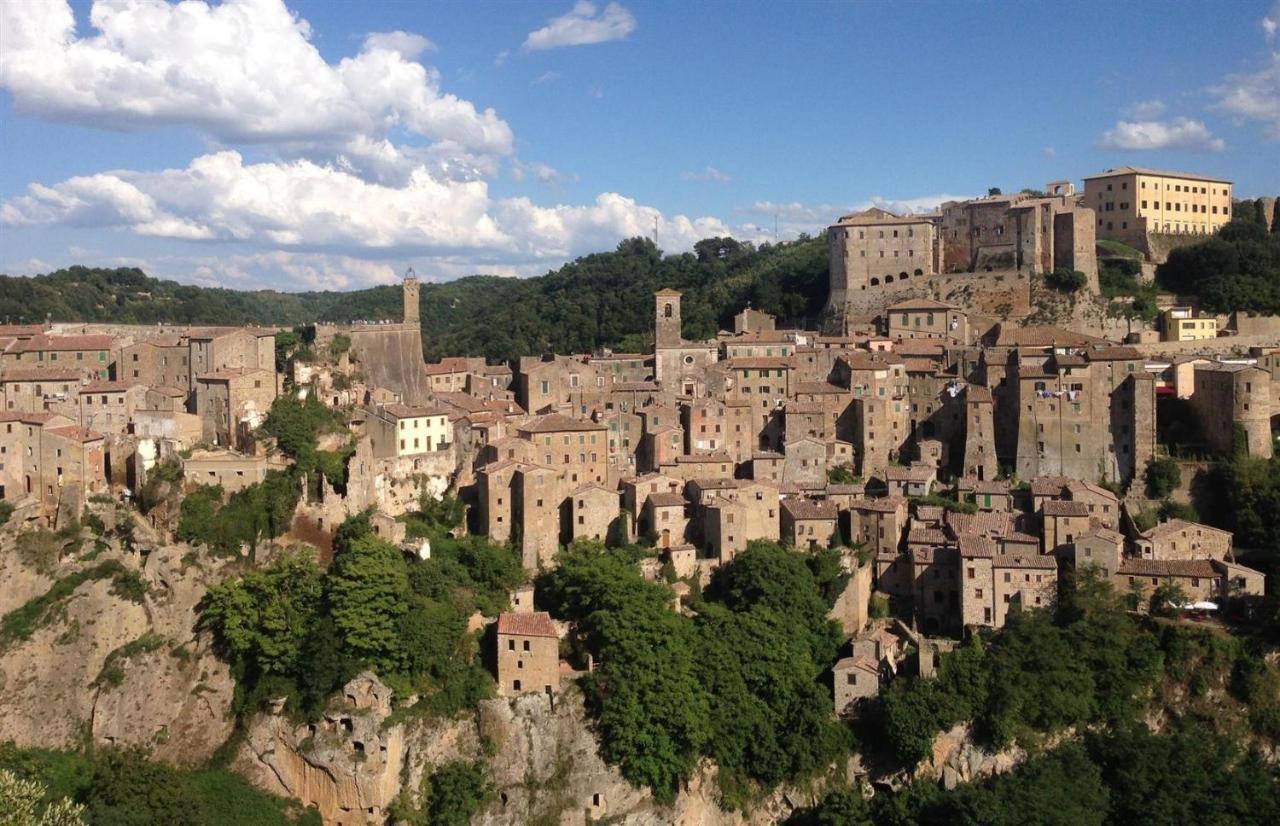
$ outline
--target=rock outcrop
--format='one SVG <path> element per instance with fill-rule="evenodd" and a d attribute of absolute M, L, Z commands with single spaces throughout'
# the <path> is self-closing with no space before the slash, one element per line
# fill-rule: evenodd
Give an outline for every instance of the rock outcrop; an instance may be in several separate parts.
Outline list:
<path fill-rule="evenodd" d="M 318 723 L 297 725 L 278 713 L 259 715 L 254 721 L 234 767 L 258 786 L 317 808 L 326 824 L 337 826 L 385 822 L 387 808 L 398 795 L 405 748 L 403 725 L 383 726 L 391 711 L 391 692 L 373 673 L 363 672 L 346 685 L 342 693 Z"/>
<path fill-rule="evenodd" d="M 211 653 L 208 639 L 195 633 L 195 609 L 210 582 L 221 578 L 184 559 L 190 549 L 183 546 L 156 549 L 145 558 L 110 544 L 90 561 L 63 560 L 51 573 L 24 572 L 14 553 L 4 553 L 6 569 L 27 599 L 9 611 L 44 593 L 57 580 L 74 571 L 111 560 L 140 575 L 147 588 L 145 595 L 126 595 L 111 578 L 87 580 L 51 610 L 28 639 L 13 642 L 0 657 L 0 741 L 11 740 L 23 746 L 73 748 L 83 744 L 87 735 L 99 743 L 150 747 L 157 757 L 185 765 L 205 762 L 231 733 L 230 705 L 235 685 L 227 666 Z"/>

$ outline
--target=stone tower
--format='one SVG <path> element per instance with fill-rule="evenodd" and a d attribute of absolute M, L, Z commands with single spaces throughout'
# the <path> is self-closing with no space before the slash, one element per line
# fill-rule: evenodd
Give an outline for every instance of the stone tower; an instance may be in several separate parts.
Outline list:
<path fill-rule="evenodd" d="M 667 288 L 655 293 L 655 349 L 679 348 L 682 342 L 681 331 L 681 316 L 680 303 L 681 293 L 675 290 Z"/>
<path fill-rule="evenodd" d="M 406 325 L 418 326 L 420 322 L 420 308 L 419 283 L 413 270 L 410 268 L 404 278 L 402 287 L 403 291 L 403 320 Z"/>

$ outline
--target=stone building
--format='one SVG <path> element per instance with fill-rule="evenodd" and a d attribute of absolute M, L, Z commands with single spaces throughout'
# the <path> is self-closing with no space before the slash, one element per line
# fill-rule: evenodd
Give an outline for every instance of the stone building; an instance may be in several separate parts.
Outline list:
<path fill-rule="evenodd" d="M 146 386 L 130 380 L 112 382 L 106 381 L 97 381 L 81 387 L 78 396 L 79 408 L 79 421 L 82 427 L 106 434 L 125 434 L 135 413 L 145 406 L 147 390 Z"/>
<path fill-rule="evenodd" d="M 115 340 L 110 335 L 49 335 L 41 333 L 27 338 L 19 338 L 9 341 L 0 354 L 0 369 L 7 371 L 14 369 L 61 368 L 75 371 L 79 378 L 90 380 L 106 380 L 111 378 L 116 362 Z"/>
<path fill-rule="evenodd" d="M 1231 560 L 1233 537 L 1231 532 L 1205 525 L 1180 519 L 1170 519 L 1155 526 L 1139 535 L 1134 541 L 1135 551 L 1139 558 L 1149 560 L 1189 560 L 1196 559 Z"/>
<path fill-rule="evenodd" d="M 231 451 L 217 451 L 201 450 L 182 460 L 184 483 L 191 485 L 221 486 L 228 495 L 263 481 L 267 473 L 271 468 L 265 456 L 247 456 Z"/>
<path fill-rule="evenodd" d="M 1239 446 L 1251 456 L 1270 458 L 1273 452 L 1271 431 L 1272 391 L 1271 374 L 1265 370 L 1245 364 L 1209 363 L 1196 366 L 1194 372 L 1194 389 L 1190 404 L 1204 441 L 1208 447 L 1218 453 L 1230 455 L 1237 450 L 1236 439 L 1243 441 Z"/>
<path fill-rule="evenodd" d="M 834 331 L 846 331 L 850 299 L 858 293 L 873 288 L 935 273 L 938 269 L 936 257 L 934 223 L 926 216 L 899 216 L 878 208 L 872 208 L 862 212 L 843 216 L 828 229 L 829 257 L 829 297 L 824 313 L 827 328 Z"/>
<path fill-rule="evenodd" d="M 783 542 L 794 547 L 811 549 L 831 546 L 833 538 L 838 538 L 838 526 L 837 509 L 834 503 L 824 500 L 812 500 L 791 498 L 781 501 L 781 537 Z"/>
<path fill-rule="evenodd" d="M 683 339 L 681 325 L 681 293 L 672 289 L 663 289 L 655 293 L 655 340 L 654 379 L 663 390 L 684 397 L 706 396 L 706 369 L 718 361 L 719 347 L 717 342 L 687 342 Z"/>
<path fill-rule="evenodd" d="M 620 497 L 618 492 L 594 483 L 589 483 L 572 492 L 572 518 L 571 535 L 572 539 L 588 538 L 603 541 L 611 540 L 618 537 L 620 506 Z"/>
<path fill-rule="evenodd" d="M 940 244 L 941 248 L 941 271 L 950 273 L 1001 270 L 1023 270 L 1042 273 L 1064 268 L 1082 271 L 1096 288 L 1097 281 L 1094 212 L 1087 207 L 1078 206 L 1073 196 L 1043 197 L 1019 194 L 1010 196 L 1000 195 L 965 201 L 944 203 L 941 208 Z"/>
<path fill-rule="evenodd" d="M 401 457 L 450 449 L 454 440 L 450 418 L 447 411 L 441 408 L 421 407 L 402 404 L 376 405 L 368 411 L 365 420 L 374 456 L 378 458 Z"/>
<path fill-rule="evenodd" d="M 858 701 L 872 698 L 878 695 L 881 684 L 879 664 L 875 659 L 864 655 L 841 658 L 833 667 L 833 685 L 835 712 L 839 716 L 847 716 L 855 709 Z"/>
<path fill-rule="evenodd" d="M 955 305 L 927 298 L 914 298 L 895 303 L 885 309 L 886 333 L 891 338 L 931 338 L 953 340 L 964 343 L 969 343 L 967 314 Z"/>
<path fill-rule="evenodd" d="M 1149 250 L 1148 235 L 1157 233 L 1169 234 L 1211 235 L 1231 220 L 1233 207 L 1233 182 L 1210 176 L 1128 166 L 1111 169 L 1085 178 L 1083 203 L 1096 212 L 1097 238 L 1122 242 L 1145 252 Z"/>
<path fill-rule="evenodd" d="M 58 413 L 79 419 L 78 391 L 81 386 L 82 371 L 67 367 L 54 367 L 28 368 L 8 367 L 0 375 L 0 391 L 3 395 L 5 411 L 30 413 L 47 412 Z"/>
<path fill-rule="evenodd" d="M 500 613 L 497 623 L 497 678 L 499 694 L 510 697 L 526 693 L 543 693 L 551 695 L 558 691 L 560 686 L 559 655 L 559 636 L 549 615 L 545 612 Z"/>
<path fill-rule="evenodd" d="M 242 424 L 250 429 L 255 428 L 264 420 L 277 394 L 276 373 L 265 369 L 234 367 L 197 375 L 195 387 L 195 412 L 202 420 L 205 440 L 217 445 L 235 445 L 239 443 L 240 428 Z"/>

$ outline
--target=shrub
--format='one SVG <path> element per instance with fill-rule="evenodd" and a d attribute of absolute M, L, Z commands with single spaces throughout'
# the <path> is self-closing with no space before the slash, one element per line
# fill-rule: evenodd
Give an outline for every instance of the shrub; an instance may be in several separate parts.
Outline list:
<path fill-rule="evenodd" d="M 1058 268 L 1044 276 L 1045 283 L 1050 287 L 1061 292 L 1070 293 L 1078 291 L 1087 284 L 1087 275 L 1077 270 Z"/>
<path fill-rule="evenodd" d="M 1149 459 L 1146 469 L 1146 479 L 1149 498 L 1162 499 L 1170 495 L 1181 483 L 1181 470 L 1179 464 L 1173 459 L 1166 457 Z"/>

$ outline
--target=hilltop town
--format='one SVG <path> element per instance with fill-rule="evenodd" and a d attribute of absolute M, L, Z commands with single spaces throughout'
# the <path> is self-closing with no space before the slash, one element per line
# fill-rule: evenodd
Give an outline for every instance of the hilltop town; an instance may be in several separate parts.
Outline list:
<path fill-rule="evenodd" d="M 13 543 L 34 532 L 77 538 L 96 524 L 103 539 L 62 545 L 49 569 L 83 566 L 95 548 L 139 566 L 175 547 L 187 561 L 219 555 L 245 577 L 300 548 L 337 567 L 347 547 L 370 540 L 419 562 L 476 537 L 509 553 L 510 574 L 463 618 L 500 698 L 553 715 L 559 697 L 599 668 L 591 623 L 544 586 L 570 553 L 625 548 L 634 575 L 666 589 L 664 611 L 696 617 L 735 560 L 766 549 L 834 565 L 826 615 L 838 629 L 823 713 L 853 723 L 898 679 L 933 679 L 951 652 L 1030 613 L 1050 613 L 1085 571 L 1124 597 L 1131 612 L 1247 628 L 1264 616 L 1271 562 L 1195 512 L 1196 483 L 1214 459 L 1273 456 L 1273 417 L 1280 414 L 1280 316 L 1211 312 L 1152 286 L 1153 272 L 1172 250 L 1217 234 L 1236 217 L 1232 183 L 1212 177 L 1128 167 L 1019 193 L 944 203 L 935 213 L 898 215 L 878 208 L 834 218 L 827 232 L 829 291 L 823 315 L 803 330 L 747 305 L 714 338 L 686 339 L 679 284 L 666 285 L 633 312 L 651 316 L 652 348 L 642 352 L 530 353 L 504 364 L 462 355 L 424 362 L 420 285 L 405 277 L 402 316 L 394 321 L 310 324 L 296 329 L 58 322 L 0 327 L 0 490 Z M 318 808 L 326 823 L 382 822 L 400 793 L 401 746 L 359 719 L 371 708 L 387 719 L 405 695 L 374 667 L 343 689 L 351 710 L 327 718 L 329 736 L 362 754 L 348 784 L 317 779 L 315 766 L 263 757 L 275 776 L 259 784 Z M 1086 309 L 1106 302 L 1100 276 L 1119 261 L 1156 298 L 1147 319 L 1097 316 Z M 585 789 L 568 807 L 590 822 L 637 805 L 629 793 Z M 147 739 L 98 725 L 90 726 L 99 743 Z M 34 598 L 58 578 L 47 571 L 24 592 Z M 14 595 L 0 609 L 18 612 L 28 598 Z"/>

